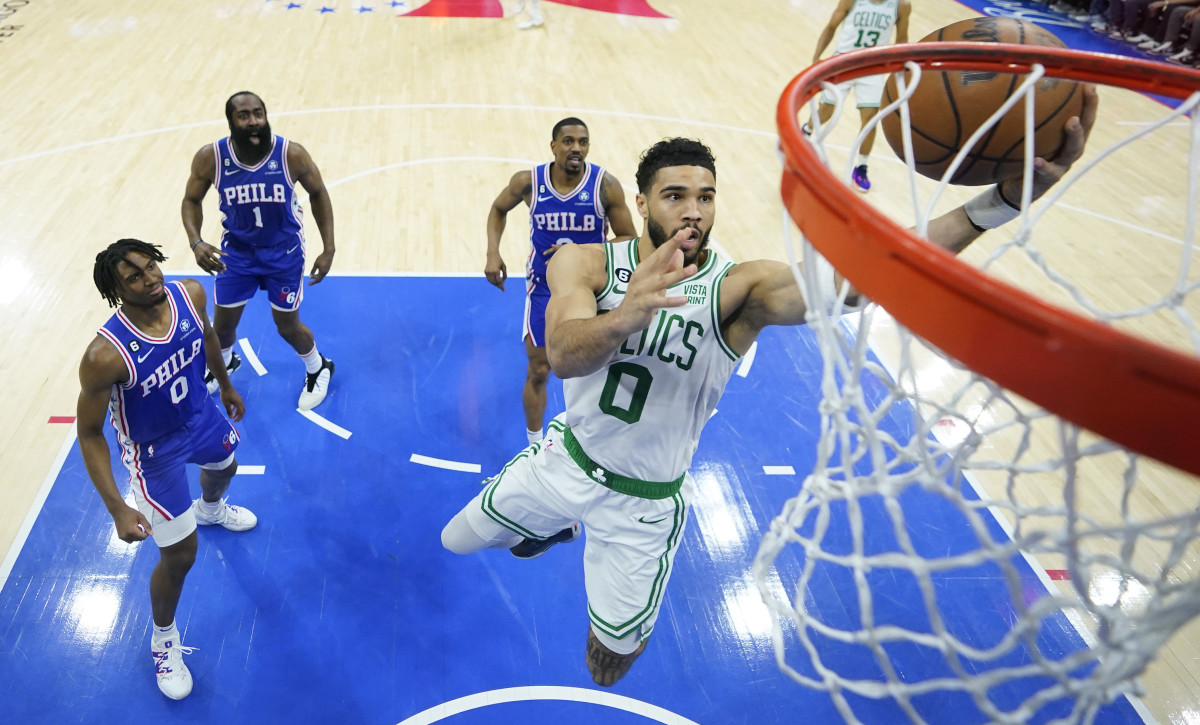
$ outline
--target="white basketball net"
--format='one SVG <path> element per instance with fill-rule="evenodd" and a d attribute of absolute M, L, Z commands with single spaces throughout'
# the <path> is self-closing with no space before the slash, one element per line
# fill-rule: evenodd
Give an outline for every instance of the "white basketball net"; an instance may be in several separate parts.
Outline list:
<path fill-rule="evenodd" d="M 847 723 L 860 723 L 850 694 L 891 699 L 916 723 L 928 722 L 928 693 L 963 693 L 991 723 L 1091 722 L 1099 709 L 1122 692 L 1138 692 L 1138 675 L 1172 634 L 1200 611 L 1199 494 L 1193 479 L 1071 425 L 957 363 L 898 325 L 875 304 L 848 311 L 830 285 L 827 266 L 806 239 L 799 245 L 804 267 L 798 278 L 824 360 L 817 465 L 765 535 L 753 568 L 757 584 L 773 614 L 776 657 L 784 671 L 804 686 L 828 692 Z M 1101 151 L 1092 147 L 1072 172 L 1018 221 L 984 237 L 1018 233 L 995 247 L 983 265 L 990 268 L 1009 255 L 1048 279 L 1075 310 L 1134 332 L 1142 320 L 1173 320 L 1176 346 L 1200 356 L 1198 270 L 1193 266 L 1200 154 L 1200 92 L 1180 108 Z M 1186 204 L 1165 213 L 1177 215 L 1179 266 L 1150 301 L 1115 310 L 1094 301 L 1086 288 L 1049 260 L 1062 235 L 1035 236 L 1038 220 L 1096 166 L 1132 143 L 1167 128 L 1182 144 L 1176 152 L 1181 175 L 1171 183 L 1186 191 Z M 854 155 L 832 147 L 830 129 L 843 114 L 841 93 L 825 85 L 839 99 L 832 123 L 816 129 L 811 140 L 828 165 L 834 155 L 847 157 L 838 174 L 848 183 Z M 1006 600 L 993 611 L 974 610 L 949 594 L 986 579 Z M 908 168 L 915 227 L 922 234 L 947 185 L 944 180 L 926 202 L 919 198 L 917 174 Z M 968 544 L 938 544 L 929 527 L 955 529 Z M 1042 636 L 1047 630 L 1074 631 L 1075 645 L 1055 645 Z M 873 168 L 881 169 L 891 151 L 877 143 Z M 1054 584 L 1044 570 L 1063 570 L 1070 578 Z M 981 634 L 980 618 L 1001 621 Z M 909 91 L 874 119 L 902 106 Z M 944 513 L 919 513 L 932 500 Z M 979 722 L 982 716 L 964 713 L 962 722 Z M 1027 129 L 1032 128 L 1032 104 L 1027 104 Z M 798 254 L 785 233 L 792 263 Z M 1163 491 L 1173 476 L 1183 484 Z"/>

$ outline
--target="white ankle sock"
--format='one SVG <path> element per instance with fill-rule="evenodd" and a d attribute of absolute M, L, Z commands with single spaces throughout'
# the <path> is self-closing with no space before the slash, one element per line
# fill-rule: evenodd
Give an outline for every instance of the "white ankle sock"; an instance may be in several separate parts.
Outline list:
<path fill-rule="evenodd" d="M 307 374 L 313 374 L 318 372 L 321 368 L 322 362 L 322 358 L 318 351 L 315 342 L 312 350 L 308 353 L 300 356 L 305 365 Z"/>
<path fill-rule="evenodd" d="M 171 640 L 178 643 L 178 633 L 175 620 L 171 624 L 166 627 L 153 626 L 152 645 L 158 645 L 166 641 Z"/>
<path fill-rule="evenodd" d="M 530 445 L 531 445 L 540 441 L 543 439 L 543 433 L 541 429 L 535 430 L 527 430 L 527 438 Z"/>
<path fill-rule="evenodd" d="M 203 514 L 210 515 L 214 515 L 218 513 L 221 505 L 221 501 L 213 502 L 207 502 L 202 496 L 199 500 L 198 507 Z"/>
<path fill-rule="evenodd" d="M 233 351 L 233 347 L 231 345 L 230 347 L 221 349 L 222 360 L 227 368 L 232 360 Z"/>

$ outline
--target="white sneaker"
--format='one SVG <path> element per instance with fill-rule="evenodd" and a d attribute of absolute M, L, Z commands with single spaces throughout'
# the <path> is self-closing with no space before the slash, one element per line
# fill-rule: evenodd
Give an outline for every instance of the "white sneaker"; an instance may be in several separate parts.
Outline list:
<path fill-rule="evenodd" d="M 216 380 L 212 372 L 206 369 L 205 379 L 206 386 L 210 394 L 217 394 L 219 391 L 219 384 Z M 226 367 L 227 374 L 231 374 L 240 368 L 242 361 L 239 355 L 235 351 L 232 355 L 230 363 Z"/>
<path fill-rule="evenodd" d="M 1124 37 L 1126 41 L 1132 44 L 1139 45 L 1148 41 L 1153 42 L 1153 38 L 1145 33 L 1139 33 L 1135 34 L 1128 34 Z"/>
<path fill-rule="evenodd" d="M 543 20 L 540 16 L 536 18 L 533 18 L 523 21 L 518 24 L 518 29 L 525 30 L 543 26 Z"/>
<path fill-rule="evenodd" d="M 322 366 L 316 373 L 306 374 L 306 380 L 299 398 L 298 407 L 302 410 L 309 410 L 315 407 L 323 401 L 328 393 L 329 383 L 335 368 L 333 361 L 326 358 L 322 355 Z"/>
<path fill-rule="evenodd" d="M 1185 49 L 1175 54 L 1171 55 L 1165 59 L 1169 62 L 1179 64 L 1187 64 L 1191 62 L 1193 57 L 1193 51 L 1185 48 Z"/>
<path fill-rule="evenodd" d="M 257 522 L 257 516 L 245 508 L 227 504 L 227 499 L 222 499 L 217 514 L 213 515 L 206 515 L 200 508 L 200 499 L 196 499 L 191 506 L 196 520 L 199 525 L 220 525 L 231 531 L 245 531 L 254 527 Z"/>
<path fill-rule="evenodd" d="M 190 672 L 183 661 L 183 654 L 191 654 L 194 648 L 184 646 L 174 639 L 169 639 L 157 644 L 152 644 L 152 655 L 155 662 L 157 683 L 158 687 L 163 694 L 174 700 L 180 700 L 191 694 L 193 683 Z"/>
<path fill-rule="evenodd" d="M 1164 41 L 1163 43 L 1157 44 L 1153 47 L 1149 49 L 1149 53 L 1153 55 L 1163 55 L 1171 50 L 1173 43 L 1170 41 Z"/>

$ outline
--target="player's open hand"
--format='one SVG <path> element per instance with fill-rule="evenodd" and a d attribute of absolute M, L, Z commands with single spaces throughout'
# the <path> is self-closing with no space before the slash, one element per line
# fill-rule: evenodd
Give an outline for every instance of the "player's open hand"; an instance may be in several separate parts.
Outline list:
<path fill-rule="evenodd" d="M 129 543 L 145 540 L 152 532 L 150 524 L 140 511 L 135 508 L 126 506 L 114 514 L 114 522 L 117 534 L 122 541 Z"/>
<path fill-rule="evenodd" d="M 310 273 L 310 277 L 309 286 L 315 285 L 323 280 L 328 273 L 331 267 L 334 255 L 334 251 L 325 251 L 314 260 Z"/>
<path fill-rule="evenodd" d="M 199 241 L 193 249 L 195 260 L 199 267 L 207 273 L 211 275 L 215 275 L 225 270 L 225 265 L 222 259 L 226 254 L 217 248 L 203 241 Z"/>
<path fill-rule="evenodd" d="M 695 274 L 697 269 L 695 264 L 684 265 L 681 244 L 695 234 L 695 230 L 685 227 L 665 242 L 637 266 L 630 279 L 624 299 L 618 309 L 629 319 L 629 329 L 638 330 L 647 328 L 657 310 L 668 307 L 677 307 L 687 303 L 687 296 L 668 296 L 666 292 L 672 286 Z"/>
<path fill-rule="evenodd" d="M 221 403 L 230 419 L 236 422 L 241 421 L 244 415 L 244 403 L 240 395 L 232 384 L 222 387 L 220 391 Z"/>
<path fill-rule="evenodd" d="M 493 255 L 489 254 L 487 260 L 484 271 L 487 281 L 497 287 L 504 292 L 504 284 L 507 277 L 507 271 L 506 266 L 502 258 L 498 255 Z"/>
<path fill-rule="evenodd" d="M 1083 154 L 1088 138 L 1096 120 L 1099 100 L 1095 84 L 1081 84 L 1083 100 L 1080 116 L 1068 119 L 1064 126 L 1064 141 L 1054 159 L 1035 158 L 1034 165 L 1032 199 L 1036 200 L 1062 179 L 1070 168 Z M 1022 176 L 1001 182 L 1001 192 L 1006 199 L 1019 206 L 1021 195 Z"/>

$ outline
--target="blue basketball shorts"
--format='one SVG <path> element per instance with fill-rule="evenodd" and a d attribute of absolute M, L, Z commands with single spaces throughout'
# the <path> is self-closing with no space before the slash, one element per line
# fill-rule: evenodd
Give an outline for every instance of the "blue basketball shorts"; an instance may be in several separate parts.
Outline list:
<path fill-rule="evenodd" d="M 227 256 L 222 258 L 227 268 L 215 280 L 215 304 L 224 307 L 235 307 L 243 305 L 253 297 L 259 289 L 266 290 L 271 307 L 281 311 L 297 311 L 303 298 L 305 249 L 303 238 L 301 234 L 288 244 L 271 247 L 254 247 L 241 244 L 225 239 L 222 244 L 222 250 Z"/>
<path fill-rule="evenodd" d="M 208 400 L 190 420 L 179 429 L 148 442 L 134 442 L 117 433 L 122 461 L 128 472 L 137 506 L 151 524 L 157 544 L 161 547 L 173 544 L 190 534 L 195 527 L 195 520 L 190 514 L 192 499 L 186 474 L 186 464 L 193 463 L 215 470 L 224 469 L 232 463 L 240 438 L 232 423 L 224 416 L 216 400 L 206 394 Z"/>
<path fill-rule="evenodd" d="M 527 286 L 522 339 L 528 338 L 535 347 L 545 347 L 545 318 L 546 308 L 551 295 L 548 286 L 544 278 L 535 276 L 527 277 Z"/>

